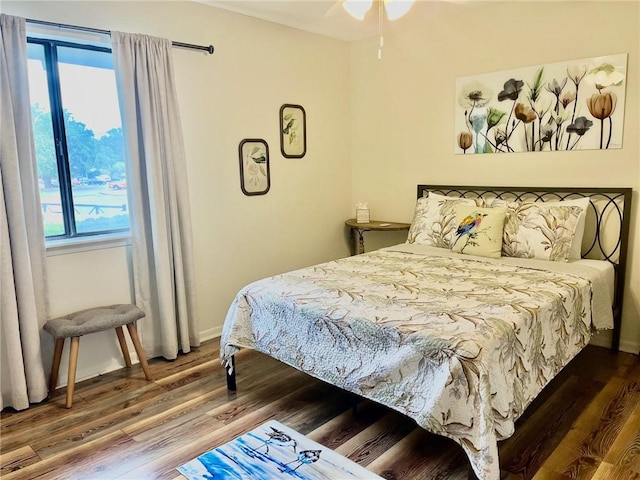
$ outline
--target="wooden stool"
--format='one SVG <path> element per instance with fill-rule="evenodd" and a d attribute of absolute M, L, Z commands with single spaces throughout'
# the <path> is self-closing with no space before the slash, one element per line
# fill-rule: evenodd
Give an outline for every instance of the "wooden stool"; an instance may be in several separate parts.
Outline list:
<path fill-rule="evenodd" d="M 54 392 L 57 382 L 59 369 L 65 338 L 71 338 L 70 346 L 66 403 L 67 409 L 72 407 L 75 384 L 80 336 L 111 329 L 115 329 L 127 368 L 132 366 L 122 327 L 126 325 L 147 380 L 152 380 L 148 364 L 138 336 L 135 322 L 145 316 L 144 312 L 136 306 L 131 304 L 119 304 L 88 309 L 72 313 L 65 316 L 50 320 L 44 325 L 44 329 L 52 335 L 56 340 L 54 355 L 49 387 L 50 392 Z"/>

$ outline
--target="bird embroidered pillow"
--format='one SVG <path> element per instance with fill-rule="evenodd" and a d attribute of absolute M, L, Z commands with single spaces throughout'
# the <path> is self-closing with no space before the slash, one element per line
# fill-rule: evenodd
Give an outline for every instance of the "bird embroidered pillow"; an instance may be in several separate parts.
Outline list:
<path fill-rule="evenodd" d="M 455 207 L 456 215 L 456 228 L 451 247 L 453 252 L 493 258 L 501 257 L 503 232 L 506 213 L 506 207 L 485 208 L 463 205 L 459 205 Z"/>

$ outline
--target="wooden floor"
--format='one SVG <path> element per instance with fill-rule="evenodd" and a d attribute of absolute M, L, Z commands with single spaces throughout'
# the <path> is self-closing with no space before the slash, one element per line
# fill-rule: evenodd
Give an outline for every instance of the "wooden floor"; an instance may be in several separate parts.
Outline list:
<path fill-rule="evenodd" d="M 356 417 L 351 413 L 352 396 L 255 352 L 243 351 L 237 357 L 237 394 L 228 394 L 215 340 L 172 362 L 156 359 L 149 362 L 155 381 L 146 382 L 140 366 L 121 370 L 77 384 L 73 409 L 64 408 L 64 388 L 57 391 L 49 400 L 22 412 L 4 411 L 1 417 L 1 479 L 182 479 L 176 467 L 272 418 L 343 454 L 386 479 L 467 479 L 467 460 L 460 447 L 452 441 L 426 433 L 406 417 L 367 401 L 360 401 Z M 513 437 L 499 445 L 503 478 L 568 479 L 640 479 L 640 359 L 630 354 L 613 355 L 603 348 L 589 347 L 575 359 L 527 410 Z"/>

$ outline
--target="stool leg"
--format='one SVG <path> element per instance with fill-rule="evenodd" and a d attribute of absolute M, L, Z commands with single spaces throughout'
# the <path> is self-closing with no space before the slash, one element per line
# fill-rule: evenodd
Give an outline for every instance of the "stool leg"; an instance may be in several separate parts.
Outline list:
<path fill-rule="evenodd" d="M 49 386 L 49 392 L 51 393 L 55 391 L 57 383 L 59 371 L 59 368 L 65 340 L 64 338 L 57 338 L 56 341 L 53 360 Z"/>
<path fill-rule="evenodd" d="M 66 408 L 71 408 L 73 400 L 74 391 L 75 387 L 75 381 L 77 366 L 78 354 L 80 337 L 72 337 L 70 345 L 69 361 L 68 378 L 67 389 L 66 404 Z"/>
<path fill-rule="evenodd" d="M 127 367 L 131 367 L 132 365 L 127 345 L 122 326 L 119 326 L 115 328 L 118 339 L 123 356 Z"/>
<path fill-rule="evenodd" d="M 135 323 L 126 324 L 139 359 L 147 380 L 152 380 L 152 378 L 148 364 L 140 341 L 138 336 L 136 327 Z"/>

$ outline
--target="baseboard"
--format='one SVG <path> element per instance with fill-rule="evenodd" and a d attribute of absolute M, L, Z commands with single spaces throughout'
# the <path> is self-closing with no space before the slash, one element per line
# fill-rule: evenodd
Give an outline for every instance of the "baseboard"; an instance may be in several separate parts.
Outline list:
<path fill-rule="evenodd" d="M 620 346 L 620 350 L 626 352 L 638 355 L 640 355 L 640 342 L 625 341 L 621 341 Z"/>
<path fill-rule="evenodd" d="M 640 355 L 640 343 L 627 340 L 620 340 L 620 351 L 637 355 Z M 593 345 L 607 348 L 611 347 L 611 333 L 603 333 L 592 337 L 590 344 Z"/>
<path fill-rule="evenodd" d="M 87 380 L 125 367 L 124 360 L 113 358 L 108 361 L 97 365 L 91 365 L 86 368 L 78 368 L 76 375 L 76 384 L 84 380 Z M 68 382 L 67 359 L 61 363 L 60 367 L 59 376 L 56 388 L 66 387 Z M 132 365 L 138 364 L 139 360 L 134 351 L 129 351 L 130 354 Z M 143 375 L 142 370 L 140 375 Z"/>
<path fill-rule="evenodd" d="M 218 326 L 210 329 L 205 330 L 200 332 L 200 339 L 201 341 L 205 341 L 210 340 L 217 337 L 220 337 L 222 332 L 222 326 Z"/>

